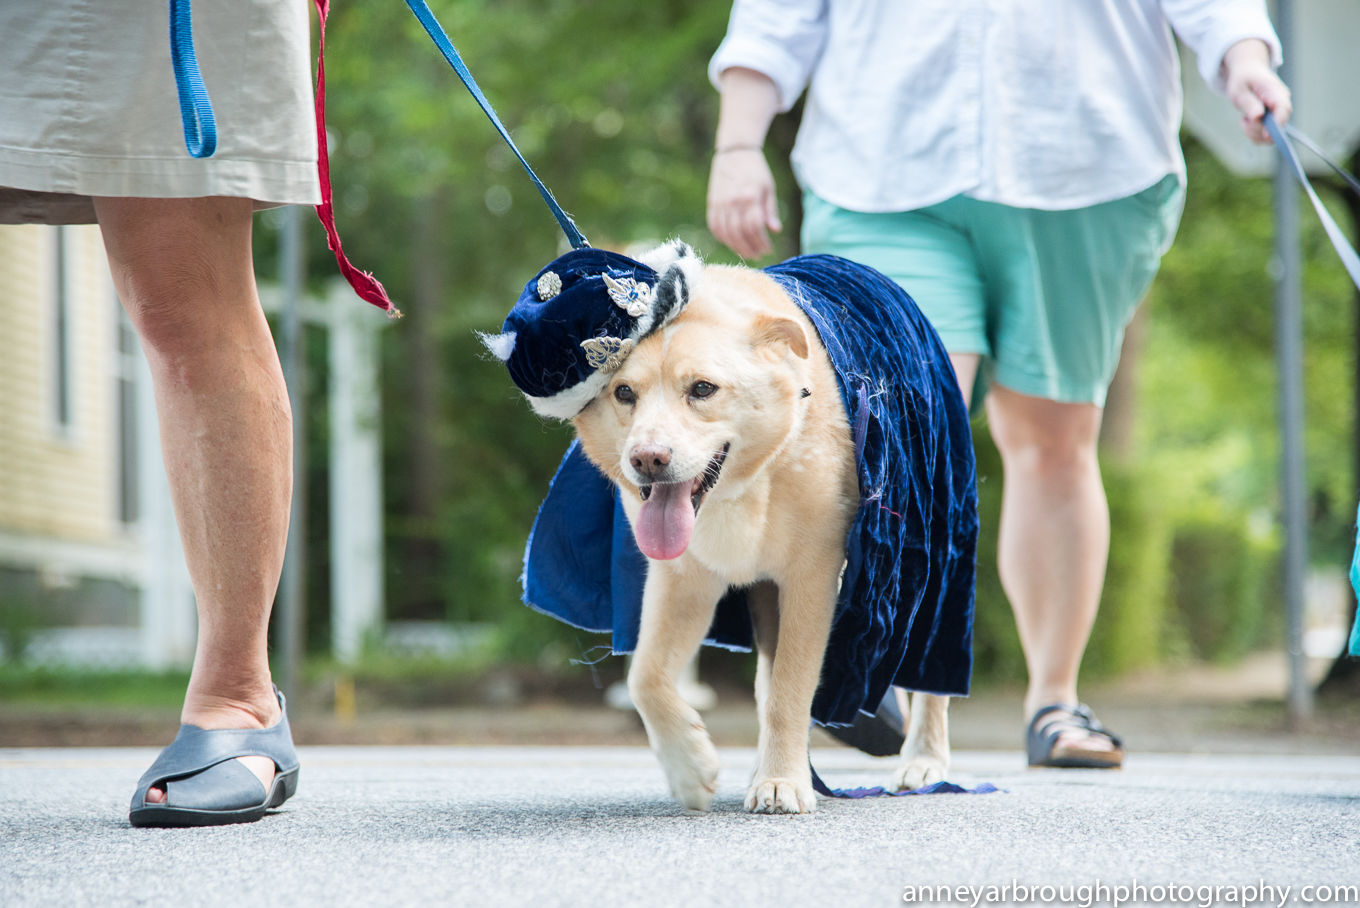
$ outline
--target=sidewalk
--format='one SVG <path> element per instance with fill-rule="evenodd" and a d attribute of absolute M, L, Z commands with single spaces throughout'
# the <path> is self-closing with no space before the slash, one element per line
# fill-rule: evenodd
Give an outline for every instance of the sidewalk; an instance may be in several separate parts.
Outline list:
<path fill-rule="evenodd" d="M 688 815 L 672 801 L 636 716 L 603 706 L 603 695 L 537 702 L 528 691 L 516 705 L 392 710 L 361 709 L 347 722 L 305 698 L 291 710 L 304 767 L 298 796 L 256 825 L 191 830 L 135 830 L 126 824 L 127 800 L 138 777 L 176 727 L 174 713 L 29 713 L 0 703 L 0 904 L 6 907 L 99 905 L 344 906 L 354 905 L 623 906 L 882 906 L 892 904 L 1119 904 L 1152 903 L 1306 905 L 1303 887 L 1360 885 L 1360 703 L 1324 704 L 1315 720 L 1296 732 L 1284 727 L 1282 660 L 1262 656 L 1231 669 L 1200 668 L 1088 686 L 1085 696 L 1130 745 L 1123 771 L 1028 770 L 1023 763 L 1018 692 L 990 690 L 952 704 L 953 782 L 992 782 L 1004 793 L 823 801 L 811 817 L 764 817 L 745 814 L 741 799 L 754 762 L 755 710 L 746 690 L 721 688 L 719 705 L 705 715 L 723 761 L 713 813 Z M 815 730 L 812 761 L 833 788 L 886 784 L 895 764 L 843 748 Z M 66 742 L 95 746 L 15 747 Z"/>
<path fill-rule="evenodd" d="M 136 778 L 154 756 L 154 748 L 0 749 L 0 904 L 7 906 L 347 906 L 400 905 L 718 908 L 989 904 L 1008 886 L 1006 903 L 1104 905 L 1143 889 L 1142 903 L 1303 905 L 1318 889 L 1360 884 L 1360 761 L 1352 757 L 1132 755 L 1123 771 L 1025 770 L 1020 753 L 957 752 L 951 779 L 964 784 L 994 782 L 1004 793 L 822 801 L 814 815 L 776 817 L 747 815 L 740 806 L 755 754 L 750 748 L 724 747 L 715 809 L 707 815 L 687 815 L 671 800 L 653 756 L 642 747 L 310 747 L 300 748 L 304 768 L 297 797 L 255 825 L 184 830 L 133 829 L 126 824 L 127 801 Z M 831 786 L 844 787 L 883 782 L 893 766 L 847 750 L 815 748 L 811 758 Z M 1245 902 L 1244 888 L 1267 886 L 1271 896 Z"/>

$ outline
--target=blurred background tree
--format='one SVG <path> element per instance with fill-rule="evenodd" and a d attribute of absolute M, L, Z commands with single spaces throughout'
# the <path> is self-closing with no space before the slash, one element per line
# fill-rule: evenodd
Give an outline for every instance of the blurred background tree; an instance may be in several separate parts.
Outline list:
<path fill-rule="evenodd" d="M 547 649 L 566 659 L 596 642 L 518 604 L 521 557 L 536 506 L 571 436 L 568 429 L 535 418 L 475 335 L 497 329 L 527 279 L 564 249 L 562 235 L 518 165 L 402 3 L 391 0 L 354 0 L 334 6 L 327 34 L 328 106 L 337 213 L 347 252 L 382 279 L 406 317 L 383 334 L 388 618 L 492 623 L 500 657 L 534 661 Z M 1188 658 L 1227 659 L 1281 637 L 1274 365 L 1272 352 L 1270 184 L 1231 176 L 1203 148 L 1186 138 L 1191 183 L 1183 225 L 1129 342 L 1122 390 L 1107 417 L 1116 429 L 1106 465 L 1114 527 L 1109 582 L 1086 667 L 1091 675 Z M 433 8 L 530 162 L 595 245 L 618 248 L 679 235 L 715 262 L 732 259 L 704 229 L 704 201 L 717 99 L 704 70 L 726 27 L 727 4 L 677 0 L 640 4 L 616 0 L 437 0 Z M 1308 479 L 1314 502 L 1311 553 L 1315 563 L 1341 566 L 1348 562 L 1356 484 L 1352 464 L 1355 320 L 1349 285 L 1315 221 L 1305 216 Z M 994 534 L 1000 465 L 981 420 L 977 428 L 982 505 L 977 672 L 979 680 L 1016 681 L 1023 675 L 1012 621 L 994 573 Z M 773 260 L 797 253 L 798 197 L 786 164 L 798 110 L 777 120 L 769 146 L 787 226 Z M 318 646 L 325 640 L 326 530 L 321 514 L 311 521 L 309 627 Z M 320 229 L 309 231 L 309 272 L 315 282 L 335 275 Z M 325 488 L 324 444 L 316 441 L 307 482 Z M 256 242 L 265 274 L 275 243 L 267 218 Z M 324 410 L 315 406 L 309 432 L 324 437 Z"/>

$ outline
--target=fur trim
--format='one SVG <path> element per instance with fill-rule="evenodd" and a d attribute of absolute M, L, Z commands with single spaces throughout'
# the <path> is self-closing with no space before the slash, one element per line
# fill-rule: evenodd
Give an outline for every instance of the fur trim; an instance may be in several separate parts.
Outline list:
<path fill-rule="evenodd" d="M 646 265 L 659 274 L 664 272 L 672 264 L 680 258 L 695 256 L 694 251 L 688 244 L 677 238 L 673 238 L 654 248 L 636 256 L 636 260 Z"/>
<path fill-rule="evenodd" d="M 483 332 L 476 332 L 479 338 L 490 353 L 502 362 L 507 362 L 513 353 L 517 336 L 516 332 L 512 331 L 493 335 Z"/>
<path fill-rule="evenodd" d="M 603 391 L 609 379 L 607 374 L 596 371 L 578 383 L 550 397 L 533 397 L 526 394 L 526 399 L 535 413 L 542 417 L 563 420 L 568 420 L 574 417 Z"/>
<path fill-rule="evenodd" d="M 689 300 L 691 282 L 686 273 L 686 267 L 678 261 L 666 269 L 657 282 L 654 292 L 653 310 L 654 314 L 654 323 L 657 328 L 664 326 L 682 310 Z"/>
<path fill-rule="evenodd" d="M 639 256 L 638 260 L 658 273 L 659 277 L 653 292 L 654 301 L 652 315 L 644 327 L 643 334 L 662 327 L 682 311 L 703 268 L 703 263 L 692 247 L 678 238 L 674 238 L 659 246 Z"/>

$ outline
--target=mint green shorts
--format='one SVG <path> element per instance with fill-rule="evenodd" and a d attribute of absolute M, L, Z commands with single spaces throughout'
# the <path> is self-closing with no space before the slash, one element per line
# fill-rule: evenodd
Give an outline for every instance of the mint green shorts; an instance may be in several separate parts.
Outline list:
<path fill-rule="evenodd" d="M 842 209 L 806 191 L 801 239 L 804 253 L 830 253 L 869 265 L 893 279 L 909 293 L 939 333 L 949 353 L 980 354 L 979 394 L 989 381 L 1024 394 L 1063 402 L 1103 404 L 1118 361 L 1125 327 L 1150 284 L 1177 228 L 1185 194 L 1176 176 L 1170 175 L 1136 195 L 1080 209 L 1060 211 L 1015 208 L 959 196 L 929 207 L 908 212 L 864 213 Z"/>

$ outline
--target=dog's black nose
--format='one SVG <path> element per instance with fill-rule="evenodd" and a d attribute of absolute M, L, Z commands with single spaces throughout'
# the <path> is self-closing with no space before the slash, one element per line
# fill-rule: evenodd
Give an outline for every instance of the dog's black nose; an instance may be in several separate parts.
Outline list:
<path fill-rule="evenodd" d="M 657 444 L 637 444 L 630 450 L 630 462 L 635 471 L 641 476 L 650 480 L 657 480 L 665 473 L 669 466 L 672 452 L 670 448 Z"/>

